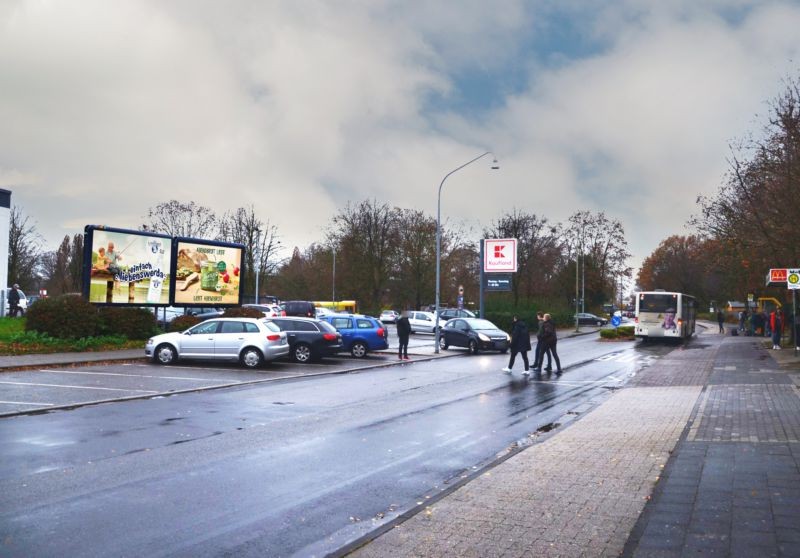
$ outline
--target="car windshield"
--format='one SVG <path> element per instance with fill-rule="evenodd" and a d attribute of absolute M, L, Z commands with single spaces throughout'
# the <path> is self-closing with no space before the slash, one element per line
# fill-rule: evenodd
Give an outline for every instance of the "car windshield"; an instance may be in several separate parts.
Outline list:
<path fill-rule="evenodd" d="M 282 330 L 275 323 L 267 321 L 262 321 L 262 322 L 266 328 L 274 332 L 279 332 Z"/>
<path fill-rule="evenodd" d="M 472 329 L 479 330 L 494 330 L 498 329 L 496 325 L 489 321 L 484 319 L 470 319 L 466 320 Z"/>

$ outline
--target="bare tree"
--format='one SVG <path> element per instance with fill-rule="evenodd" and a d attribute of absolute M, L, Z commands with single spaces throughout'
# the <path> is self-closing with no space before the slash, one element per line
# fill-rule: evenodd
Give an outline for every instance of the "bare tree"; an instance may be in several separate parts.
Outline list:
<path fill-rule="evenodd" d="M 148 221 L 140 228 L 144 230 L 167 234 L 171 236 L 186 237 L 193 237 L 205 239 L 214 239 L 217 235 L 216 227 L 218 218 L 210 208 L 198 205 L 193 201 L 183 203 L 177 200 L 171 200 L 149 209 L 146 217 Z"/>
<path fill-rule="evenodd" d="M 41 269 L 44 280 L 44 284 L 51 296 L 60 294 L 80 292 L 82 283 L 83 245 L 83 234 L 76 234 L 71 238 L 66 234 L 57 250 L 43 254 L 41 261 Z"/>
<path fill-rule="evenodd" d="M 37 272 L 42 256 L 41 245 L 43 241 L 34 224 L 29 223 L 29 217 L 23 214 L 22 210 L 17 206 L 13 206 L 10 213 L 8 276 L 10 283 L 18 283 L 23 290 L 32 289 L 37 282 Z"/>
<path fill-rule="evenodd" d="M 219 223 L 219 233 L 218 240 L 229 242 L 244 244 L 245 283 L 255 294 L 255 275 L 257 269 L 259 276 L 259 295 L 267 292 L 268 281 L 276 272 L 281 263 L 278 255 L 281 245 L 278 234 L 277 227 L 258 218 L 252 205 L 246 208 L 242 207 L 225 214 Z"/>

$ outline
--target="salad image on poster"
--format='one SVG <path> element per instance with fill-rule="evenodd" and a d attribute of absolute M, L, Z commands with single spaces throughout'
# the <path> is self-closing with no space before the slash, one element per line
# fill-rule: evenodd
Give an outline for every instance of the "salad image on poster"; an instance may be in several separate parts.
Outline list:
<path fill-rule="evenodd" d="M 203 243 L 179 239 L 177 243 L 173 306 L 192 305 L 215 306 L 240 304 L 240 274 L 242 258 L 242 245 L 230 245 Z"/>
<path fill-rule="evenodd" d="M 134 305 L 167 305 L 169 301 L 169 286 L 172 251 L 172 240 L 168 237 L 100 228 L 87 228 L 87 235 L 91 243 L 88 253 L 90 257 L 89 263 L 88 299 L 90 303 Z"/>

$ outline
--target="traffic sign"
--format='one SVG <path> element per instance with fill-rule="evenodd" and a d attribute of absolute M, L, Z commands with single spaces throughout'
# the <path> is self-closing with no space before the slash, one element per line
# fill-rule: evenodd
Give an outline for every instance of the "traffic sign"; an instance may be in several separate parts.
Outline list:
<path fill-rule="evenodd" d="M 621 318 L 620 317 L 615 315 L 611 318 L 611 322 L 612 326 L 617 327 L 619 326 L 621 322 Z"/>
<path fill-rule="evenodd" d="M 787 269 L 787 285 L 788 289 L 800 289 L 800 269 Z"/>

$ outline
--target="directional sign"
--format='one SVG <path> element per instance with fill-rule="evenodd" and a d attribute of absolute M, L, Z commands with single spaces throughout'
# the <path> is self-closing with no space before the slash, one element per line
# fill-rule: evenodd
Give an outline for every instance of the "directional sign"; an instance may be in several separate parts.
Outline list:
<path fill-rule="evenodd" d="M 787 285 L 788 289 L 800 289 L 800 269 L 787 269 Z"/>
<path fill-rule="evenodd" d="M 612 326 L 617 327 L 619 326 L 621 322 L 621 318 L 620 317 L 615 315 L 611 318 L 611 322 Z"/>
<path fill-rule="evenodd" d="M 486 239 L 484 242 L 484 272 L 517 272 L 517 239 Z"/>

